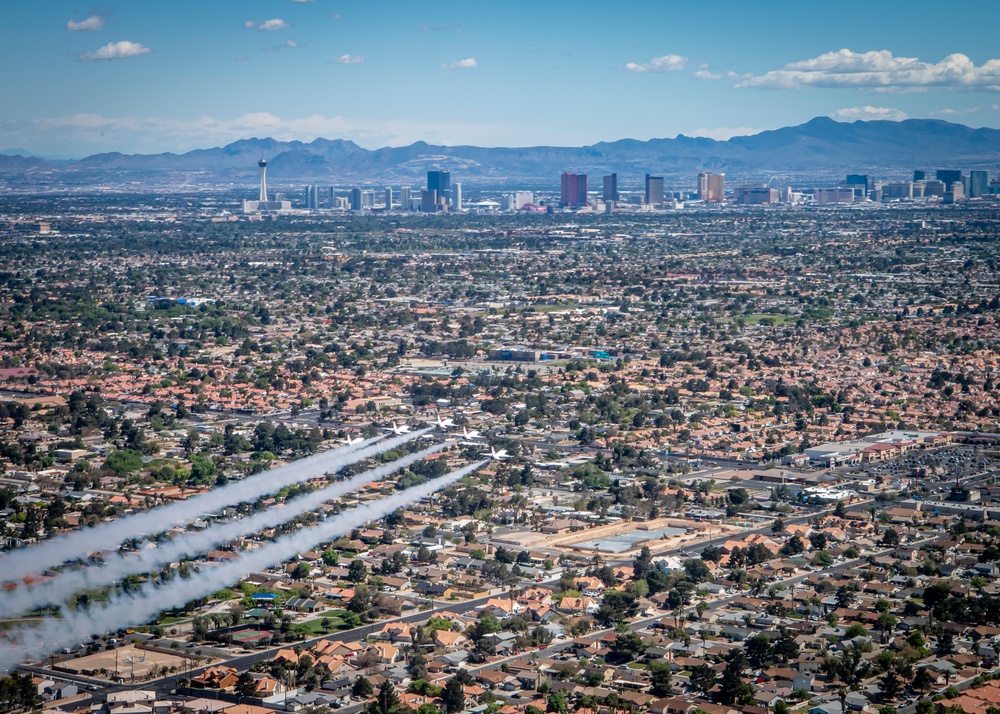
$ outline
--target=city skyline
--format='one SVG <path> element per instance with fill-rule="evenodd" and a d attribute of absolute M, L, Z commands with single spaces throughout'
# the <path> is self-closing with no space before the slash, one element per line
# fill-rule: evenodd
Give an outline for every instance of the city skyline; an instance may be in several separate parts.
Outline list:
<path fill-rule="evenodd" d="M 1000 19 L 1000 8 L 975 2 L 954 7 L 946 14 L 872 7 L 865 23 L 834 8 L 806 7 L 791 13 L 762 14 L 725 1 L 709 18 L 702 9 L 640 2 L 613 14 L 593 5 L 512 3 L 502 14 L 446 3 L 394 6 L 379 14 L 355 2 L 264 0 L 242 4 L 117 7 L 95 10 L 60 1 L 37 7 L 22 4 L 9 8 L 0 36 L 7 65 L 19 68 L 6 77 L 7 108 L 0 126 L 0 149 L 22 149 L 40 156 L 78 157 L 103 151 L 142 153 L 203 148 L 254 135 L 308 141 L 318 136 L 349 139 L 369 149 L 418 142 L 491 146 L 582 145 L 595 142 L 685 135 L 725 138 L 798 123 L 816 116 L 852 119 L 942 118 L 975 126 L 1000 127 L 1000 64 L 990 30 Z M 593 103 L 592 112 L 570 111 L 580 101 Z"/>

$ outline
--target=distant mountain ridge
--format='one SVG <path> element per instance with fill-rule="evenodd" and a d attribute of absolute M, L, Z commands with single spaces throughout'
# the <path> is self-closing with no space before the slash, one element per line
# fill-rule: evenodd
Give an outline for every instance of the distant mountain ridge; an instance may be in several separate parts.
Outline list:
<path fill-rule="evenodd" d="M 281 182 L 304 181 L 339 184 L 347 182 L 417 180 L 432 168 L 451 169 L 460 180 L 545 179 L 554 181 L 563 170 L 598 175 L 615 172 L 627 177 L 651 173 L 673 176 L 708 170 L 738 175 L 843 172 L 909 171 L 915 168 L 992 168 L 1000 166 L 1000 129 L 977 129 L 940 120 L 912 119 L 901 121 L 839 122 L 820 116 L 803 124 L 720 141 L 680 135 L 674 138 L 644 141 L 625 139 L 579 147 L 518 147 L 435 146 L 420 141 L 408 146 L 367 150 L 348 140 L 318 138 L 311 142 L 250 138 L 223 146 L 178 154 L 128 155 L 116 152 L 96 154 L 74 162 L 51 162 L 31 156 L 0 155 L 0 172 L 10 182 L 19 173 L 27 182 L 39 171 L 53 179 L 80 182 L 93 179 L 182 176 L 195 182 L 253 182 L 257 176 L 257 161 L 263 156 L 269 160 L 268 178 Z"/>

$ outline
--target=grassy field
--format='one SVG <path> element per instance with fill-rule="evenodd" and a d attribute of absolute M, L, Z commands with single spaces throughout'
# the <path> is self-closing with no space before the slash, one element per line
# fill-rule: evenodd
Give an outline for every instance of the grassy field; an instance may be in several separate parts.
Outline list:
<path fill-rule="evenodd" d="M 788 322 L 793 322 L 797 320 L 798 316 L 762 314 L 755 314 L 747 316 L 739 316 L 734 320 L 741 321 L 745 324 L 759 324 L 763 321 L 768 321 L 775 326 L 781 326 Z"/>
<path fill-rule="evenodd" d="M 292 630 L 308 637 L 313 637 L 340 630 L 347 629 L 343 619 L 334 614 L 330 614 L 316 619 L 307 621 L 293 626 Z M 322 621 L 325 617 L 330 621 L 328 631 L 322 627 Z"/>

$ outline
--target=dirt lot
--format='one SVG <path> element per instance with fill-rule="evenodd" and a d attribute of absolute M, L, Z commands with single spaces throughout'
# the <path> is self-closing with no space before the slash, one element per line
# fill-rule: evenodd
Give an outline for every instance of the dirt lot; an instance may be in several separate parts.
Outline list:
<path fill-rule="evenodd" d="M 182 672 L 185 667 L 183 656 L 152 650 L 140 649 L 129 643 L 115 650 L 104 651 L 78 658 L 65 660 L 57 665 L 57 669 L 85 675 L 112 679 L 116 666 L 116 655 L 118 676 L 128 682 L 148 678 L 155 667 L 158 674 L 173 667 Z M 202 658 L 201 665 L 208 664 L 207 658 Z M 193 662 L 189 659 L 189 666 L 194 666 Z"/>
<path fill-rule="evenodd" d="M 512 533 L 497 539 L 497 541 L 518 545 L 523 548 L 543 550 L 552 549 L 572 553 L 578 543 L 607 538 L 635 531 L 653 531 L 665 528 L 686 528 L 688 533 L 637 545 L 635 550 L 616 554 L 616 558 L 626 558 L 646 544 L 655 553 L 718 537 L 725 534 L 738 534 L 743 531 L 738 527 L 673 518 L 661 518 L 646 522 L 622 522 L 560 534 L 546 534 L 538 532 Z"/>

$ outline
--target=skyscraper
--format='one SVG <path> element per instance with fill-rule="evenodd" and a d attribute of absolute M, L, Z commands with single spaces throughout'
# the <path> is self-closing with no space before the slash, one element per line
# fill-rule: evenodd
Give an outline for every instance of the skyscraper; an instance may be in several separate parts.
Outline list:
<path fill-rule="evenodd" d="M 305 189 L 305 207 L 309 210 L 315 210 L 319 208 L 319 190 L 317 185 L 307 185 Z"/>
<path fill-rule="evenodd" d="M 455 211 L 462 211 L 462 183 L 456 182 L 451 189 L 452 197 L 452 209 Z"/>
<path fill-rule="evenodd" d="M 645 203 L 648 205 L 660 205 L 664 203 L 664 180 L 662 176 L 652 176 L 646 173 L 645 178 Z"/>
<path fill-rule="evenodd" d="M 561 205 L 568 207 L 577 207 L 587 205 L 587 180 L 588 178 L 586 174 L 571 174 L 567 172 L 562 175 L 561 184 Z"/>
<path fill-rule="evenodd" d="M 914 182 L 918 181 L 922 181 L 926 180 L 926 172 L 922 170 L 915 170 L 914 173 L 913 180 Z"/>
<path fill-rule="evenodd" d="M 436 191 L 439 198 L 442 197 L 446 199 L 450 198 L 450 172 L 442 170 L 433 170 L 428 171 L 427 182 L 427 190 Z"/>
<path fill-rule="evenodd" d="M 702 172 L 698 174 L 698 199 L 705 202 L 720 203 L 724 202 L 724 184 L 725 174 L 715 174 L 708 172 Z"/>
<path fill-rule="evenodd" d="M 391 187 L 386 187 L 384 192 L 385 208 L 386 211 L 392 211 L 393 195 Z"/>
<path fill-rule="evenodd" d="M 349 205 L 351 210 L 361 210 L 362 206 L 362 193 L 360 188 L 351 188 L 349 196 Z"/>
<path fill-rule="evenodd" d="M 438 209 L 438 193 L 436 189 L 429 189 L 421 192 L 421 212 L 436 212 Z"/>
<path fill-rule="evenodd" d="M 943 182 L 946 186 L 950 186 L 954 183 L 962 183 L 962 170 L 939 170 L 936 171 L 936 179 Z"/>
<path fill-rule="evenodd" d="M 983 197 L 989 193 L 989 180 L 987 171 L 978 170 L 970 171 L 969 180 L 969 190 L 967 195 L 971 198 Z"/>
<path fill-rule="evenodd" d="M 411 211 L 411 189 L 405 186 L 400 189 L 400 210 L 405 211 Z"/>
<path fill-rule="evenodd" d="M 619 194 L 617 184 L 617 172 L 603 177 L 603 194 L 602 198 L 606 202 L 610 201 L 619 202 Z"/>
<path fill-rule="evenodd" d="M 856 198 L 866 198 L 872 187 L 869 175 L 848 174 L 846 178 L 845 185 L 854 189 Z"/>

